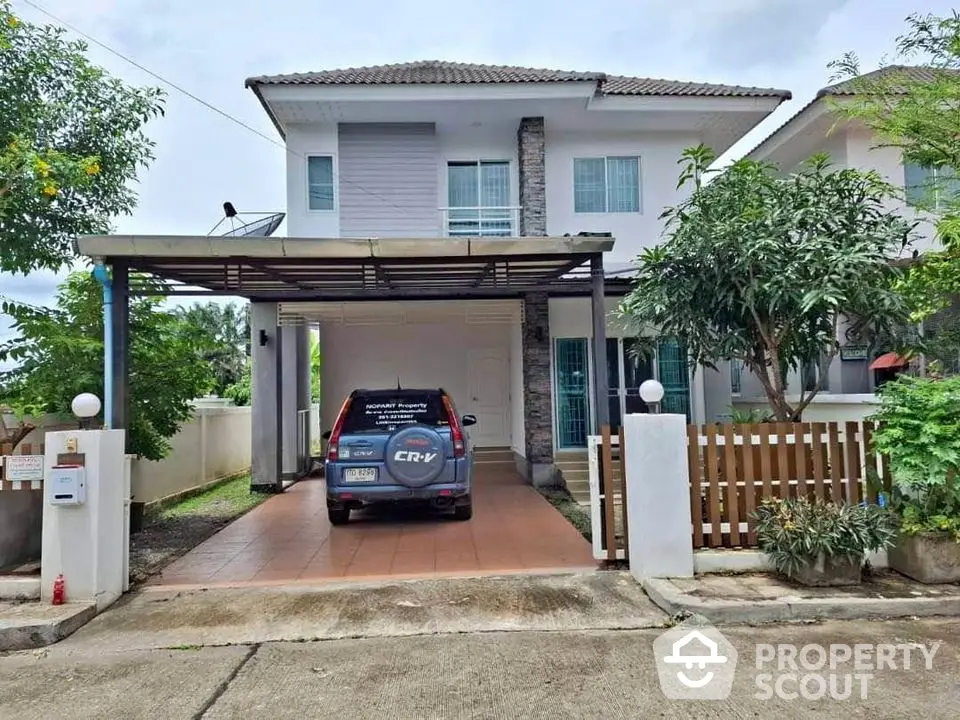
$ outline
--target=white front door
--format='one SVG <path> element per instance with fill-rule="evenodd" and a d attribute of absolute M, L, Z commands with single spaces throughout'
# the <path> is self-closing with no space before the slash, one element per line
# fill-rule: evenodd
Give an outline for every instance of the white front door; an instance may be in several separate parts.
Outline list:
<path fill-rule="evenodd" d="M 509 446 L 510 439 L 509 357 L 506 350 L 497 348 L 471 350 L 468 359 L 468 379 L 469 395 L 460 411 L 466 414 L 474 414 L 479 422 L 468 430 L 474 446 Z"/>

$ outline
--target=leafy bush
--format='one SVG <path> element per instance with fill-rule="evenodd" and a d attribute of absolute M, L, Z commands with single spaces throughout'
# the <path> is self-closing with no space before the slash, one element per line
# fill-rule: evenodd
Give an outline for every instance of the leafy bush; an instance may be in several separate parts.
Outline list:
<path fill-rule="evenodd" d="M 888 457 L 893 481 L 893 506 L 902 517 L 904 533 L 912 535 L 927 532 L 949 532 L 960 542 L 960 406 L 960 376 L 941 379 L 903 377 L 884 385 L 880 392 L 881 409 L 871 418 L 879 423 L 873 437 L 876 449 Z"/>
<path fill-rule="evenodd" d="M 875 505 L 853 505 L 809 500 L 805 498 L 767 499 L 753 515 L 757 523 L 758 546 L 768 555 L 778 571 L 788 576 L 795 576 L 804 564 L 819 557 L 843 557 L 862 560 L 867 553 L 889 548 L 897 536 L 897 519 L 888 509 Z"/>
<path fill-rule="evenodd" d="M 757 424 L 771 422 L 772 418 L 771 414 L 767 411 L 756 408 L 744 409 L 731 408 L 731 417 L 730 422 L 737 424 Z"/>
<path fill-rule="evenodd" d="M 228 386 L 224 391 L 223 396 L 232 400 L 236 406 L 247 406 L 251 405 L 252 390 L 252 367 L 251 360 L 247 358 L 242 369 L 240 377 L 237 382 Z"/>

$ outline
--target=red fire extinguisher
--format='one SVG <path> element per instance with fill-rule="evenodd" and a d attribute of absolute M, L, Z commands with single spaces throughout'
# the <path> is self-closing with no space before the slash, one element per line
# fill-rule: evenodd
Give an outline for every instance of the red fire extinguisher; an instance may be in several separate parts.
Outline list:
<path fill-rule="evenodd" d="M 65 581 L 62 573 L 57 576 L 54 582 L 53 586 L 52 601 L 52 605 L 62 605 L 65 601 Z"/>

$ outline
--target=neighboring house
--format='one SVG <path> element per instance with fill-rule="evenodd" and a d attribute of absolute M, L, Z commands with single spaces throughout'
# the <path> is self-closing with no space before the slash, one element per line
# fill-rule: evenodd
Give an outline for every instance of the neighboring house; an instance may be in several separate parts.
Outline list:
<path fill-rule="evenodd" d="M 722 154 L 791 95 L 782 90 L 535 69 L 432 61 L 253 78 L 246 80 L 287 144 L 287 219 L 290 238 L 399 238 L 564 236 L 584 233 L 611 234 L 616 243 L 605 259 L 608 312 L 613 310 L 629 286 L 623 272 L 642 248 L 660 242 L 662 209 L 679 201 L 677 162 L 683 149 L 703 142 Z M 355 386 L 444 386 L 460 404 L 460 413 L 475 413 L 480 421 L 472 433 L 477 445 L 511 447 L 521 459 L 533 442 L 559 452 L 585 448 L 588 434 L 595 431 L 593 415 L 590 298 L 531 293 L 520 300 L 477 300 L 314 303 L 300 310 L 308 321 L 318 325 L 324 355 L 322 427 L 331 428 L 343 397 Z M 702 423 L 728 410 L 729 377 L 688 368 L 682 348 L 668 339 L 661 340 L 656 358 L 638 362 L 629 352 L 635 340 L 607 315 L 607 371 L 611 420 L 617 427 L 624 412 L 644 411 L 637 389 L 644 379 L 657 376 L 666 388 L 665 408 Z"/>
<path fill-rule="evenodd" d="M 821 88 L 810 102 L 750 152 L 747 157 L 776 163 L 784 172 L 792 171 L 816 153 L 828 153 L 834 166 L 875 171 L 898 190 L 898 196 L 890 200 L 889 207 L 918 222 L 914 245 L 903 252 L 902 257 L 910 257 L 914 251 L 922 253 L 936 247 L 934 223 L 928 213 L 917 211 L 916 206 L 930 199 L 930 180 L 936 171 L 904 163 L 899 149 L 884 145 L 866 125 L 839 117 L 832 105 L 854 95 L 854 85 L 848 80 Z M 870 370 L 870 360 L 892 348 L 878 347 L 870 348 L 870 358 L 862 354 L 862 347 L 848 348 L 834 359 L 822 388 L 827 393 L 868 393 L 874 390 L 881 375 Z M 758 381 L 747 373 L 738 373 L 733 369 L 731 382 L 734 391 L 746 397 L 763 395 Z M 930 71 L 921 67 L 892 66 L 865 76 L 874 77 L 881 73 L 894 73 L 920 81 L 932 79 Z M 790 376 L 790 388 L 796 391 L 815 382 L 818 369 L 809 367 Z M 843 329 L 838 338 L 842 346 L 860 346 L 860 342 L 847 338 Z"/>

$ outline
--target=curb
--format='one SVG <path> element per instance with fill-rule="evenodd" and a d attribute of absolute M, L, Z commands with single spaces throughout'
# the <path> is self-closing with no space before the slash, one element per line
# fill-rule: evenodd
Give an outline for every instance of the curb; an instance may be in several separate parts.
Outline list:
<path fill-rule="evenodd" d="M 14 624 L 7 627 L 0 627 L 0 652 L 35 649 L 51 645 L 69 636 L 91 620 L 97 615 L 97 604 L 77 605 L 72 614 L 56 619 L 38 619 L 20 624 Z"/>
<path fill-rule="evenodd" d="M 748 600 L 726 601 L 704 600 L 681 593 L 669 579 L 648 579 L 643 582 L 643 588 L 652 601 L 671 616 L 683 612 L 701 615 L 715 624 L 755 624 L 797 621 L 875 619 L 913 617 L 960 616 L 960 596 L 915 598 L 855 598 L 839 597 L 832 599 Z"/>

